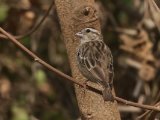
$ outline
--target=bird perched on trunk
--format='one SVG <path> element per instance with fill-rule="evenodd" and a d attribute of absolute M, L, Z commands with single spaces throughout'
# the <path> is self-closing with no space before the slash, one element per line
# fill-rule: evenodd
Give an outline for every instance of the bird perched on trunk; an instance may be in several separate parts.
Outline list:
<path fill-rule="evenodd" d="M 78 67 L 81 73 L 90 81 L 95 82 L 99 84 L 104 88 L 102 92 L 103 93 L 103 97 L 105 101 L 114 101 L 114 99 L 112 93 L 112 87 L 114 71 L 113 70 L 113 60 L 111 52 L 107 45 L 103 42 L 103 38 L 101 34 L 98 30 L 91 28 L 84 28 L 79 32 L 75 34 L 80 37 L 80 44 L 77 49 L 77 59 Z"/>

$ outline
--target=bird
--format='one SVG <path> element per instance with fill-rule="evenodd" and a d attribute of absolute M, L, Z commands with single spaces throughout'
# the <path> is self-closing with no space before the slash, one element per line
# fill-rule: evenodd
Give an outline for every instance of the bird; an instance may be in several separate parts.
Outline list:
<path fill-rule="evenodd" d="M 101 33 L 97 30 L 93 28 L 85 28 L 83 29 L 75 34 L 75 35 L 79 37 L 80 41 L 80 43 L 77 48 L 76 56 L 77 60 L 77 64 L 78 68 L 82 75 L 88 79 L 88 81 L 90 81 L 101 85 L 103 89 L 102 92 L 102 94 L 104 101 L 114 101 L 114 98 L 112 93 L 113 79 L 114 75 L 113 64 L 113 59 L 111 51 L 107 45 L 103 42 L 103 37 Z"/>

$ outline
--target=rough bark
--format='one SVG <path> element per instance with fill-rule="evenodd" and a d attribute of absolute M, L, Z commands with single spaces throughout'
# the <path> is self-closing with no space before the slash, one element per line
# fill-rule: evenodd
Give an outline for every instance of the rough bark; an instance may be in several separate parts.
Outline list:
<path fill-rule="evenodd" d="M 85 79 L 80 73 L 77 67 L 76 58 L 76 48 L 79 43 L 79 41 L 77 37 L 76 39 L 75 33 L 86 27 L 91 27 L 100 30 L 100 24 L 98 18 L 97 12 L 94 6 L 94 0 L 55 0 L 55 3 L 60 22 L 62 31 L 68 54 L 73 77 L 78 81 L 84 83 Z M 75 85 L 75 90 L 79 107 L 82 117 L 82 119 L 99 120 L 120 120 L 120 117 L 119 112 L 117 108 L 117 103 L 115 102 L 104 102 L 103 97 L 93 92 L 85 90 L 79 86 Z M 90 83 L 88 84 L 97 88 L 97 89 L 101 89 L 100 86 Z"/>

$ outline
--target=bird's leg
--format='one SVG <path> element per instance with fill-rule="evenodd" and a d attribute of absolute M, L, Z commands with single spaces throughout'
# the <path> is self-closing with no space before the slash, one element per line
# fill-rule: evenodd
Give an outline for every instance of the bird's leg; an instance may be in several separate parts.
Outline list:
<path fill-rule="evenodd" d="M 89 81 L 90 80 L 85 80 L 83 83 L 84 89 L 83 87 L 83 91 L 84 95 L 85 95 L 87 88 L 87 84 Z"/>

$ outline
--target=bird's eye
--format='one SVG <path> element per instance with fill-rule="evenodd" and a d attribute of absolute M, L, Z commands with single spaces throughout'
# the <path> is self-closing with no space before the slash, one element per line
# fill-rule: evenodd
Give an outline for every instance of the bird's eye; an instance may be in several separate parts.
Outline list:
<path fill-rule="evenodd" d="M 86 32 L 89 33 L 90 31 L 90 29 L 86 29 Z"/>

